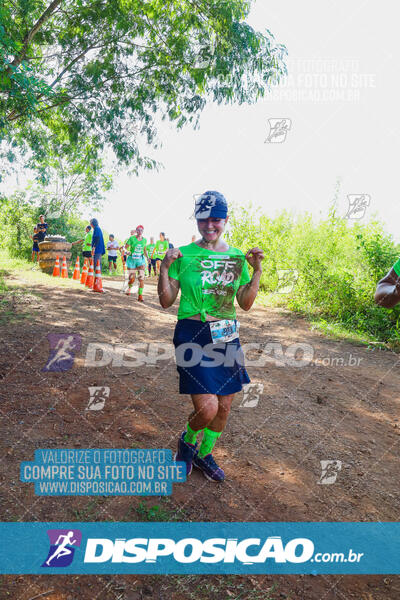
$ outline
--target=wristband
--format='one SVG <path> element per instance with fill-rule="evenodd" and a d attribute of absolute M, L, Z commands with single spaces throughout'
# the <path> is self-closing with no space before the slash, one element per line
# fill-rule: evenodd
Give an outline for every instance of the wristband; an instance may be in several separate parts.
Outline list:
<path fill-rule="evenodd" d="M 397 262 L 393 265 L 393 269 L 398 276 L 400 277 L 400 257 Z"/>

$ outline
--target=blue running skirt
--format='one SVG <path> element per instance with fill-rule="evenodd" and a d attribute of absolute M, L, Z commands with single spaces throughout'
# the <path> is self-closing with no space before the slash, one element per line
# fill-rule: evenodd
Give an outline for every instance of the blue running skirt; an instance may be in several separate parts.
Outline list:
<path fill-rule="evenodd" d="M 213 344 L 210 329 L 209 322 L 204 323 L 193 319 L 180 319 L 176 325 L 173 341 L 175 348 L 175 353 L 177 369 L 180 376 L 179 393 L 184 394 L 209 394 L 228 395 L 241 391 L 244 384 L 250 383 L 250 379 L 245 368 L 243 352 L 238 338 L 228 342 Z"/>

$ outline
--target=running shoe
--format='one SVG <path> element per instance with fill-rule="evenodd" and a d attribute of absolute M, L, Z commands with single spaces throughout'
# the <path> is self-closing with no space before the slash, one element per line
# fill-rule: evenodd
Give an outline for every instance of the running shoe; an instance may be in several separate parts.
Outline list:
<path fill-rule="evenodd" d="M 130 295 L 131 294 L 131 290 L 129 287 L 128 289 L 125 293 L 126 295 Z"/>
<path fill-rule="evenodd" d="M 143 297 L 142 295 L 138 295 L 138 301 L 140 302 L 144 302 Z"/>
<path fill-rule="evenodd" d="M 225 479 L 225 475 L 223 470 L 218 466 L 213 457 L 211 453 L 203 457 L 199 457 L 197 453 L 193 460 L 193 465 L 202 471 L 204 476 L 209 480 L 215 482 L 220 482 Z"/>
<path fill-rule="evenodd" d="M 186 475 L 189 476 L 192 471 L 192 463 L 197 453 L 197 448 L 198 442 L 194 445 L 188 443 L 184 441 L 184 438 L 186 431 L 184 431 L 178 441 L 178 451 L 175 453 L 174 458 L 175 461 L 182 461 L 186 463 Z"/>

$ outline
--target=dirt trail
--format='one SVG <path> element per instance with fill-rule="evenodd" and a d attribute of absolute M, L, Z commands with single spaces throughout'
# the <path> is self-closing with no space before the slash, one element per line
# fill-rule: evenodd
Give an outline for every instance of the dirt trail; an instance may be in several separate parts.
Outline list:
<path fill-rule="evenodd" d="M 121 281 L 104 280 L 105 295 L 90 293 L 81 286 L 73 289 L 38 286 L 34 291 L 42 297 L 31 309 L 33 317 L 0 326 L 3 348 L 0 358 L 2 433 L 1 437 L 0 482 L 1 521 L 95 521 L 142 520 L 154 504 L 161 505 L 164 519 L 207 521 L 399 521 L 399 444 L 400 440 L 398 355 L 329 339 L 310 329 L 306 321 L 283 311 L 256 306 L 248 314 L 238 309 L 242 343 L 281 344 L 284 352 L 292 343 L 310 344 L 314 359 L 303 368 L 287 365 L 278 366 L 275 359 L 262 366 L 248 366 L 251 381 L 265 386 L 255 406 L 243 406 L 243 394 L 237 395 L 226 430 L 215 450 L 216 459 L 226 471 L 226 481 L 220 486 L 208 482 L 196 471 L 185 484 L 175 485 L 173 495 L 168 499 L 132 497 L 88 498 L 55 498 L 34 496 L 33 485 L 19 483 L 19 461 L 32 460 L 36 448 L 138 447 L 175 449 L 177 433 L 181 432 L 191 405 L 187 397 L 178 395 L 178 379 L 173 359 L 160 361 L 158 367 L 84 367 L 88 343 L 128 344 L 153 341 L 171 343 L 177 307 L 164 311 L 158 306 L 155 279 L 146 280 L 144 305 L 120 293 Z M 37 576 L 1 578 L 0 597 L 25 600 L 52 588 L 49 600 L 162 598 L 193 599 L 193 587 L 186 586 L 187 578 L 162 577 L 83 576 L 70 578 Z M 400 578 L 392 576 L 261 576 L 230 578 L 209 578 L 217 591 L 200 587 L 194 598 L 232 598 L 229 580 L 262 594 L 240 598 L 336 599 L 379 600 L 400 598 Z M 49 355 L 48 333 L 79 333 L 83 342 L 72 369 L 67 373 L 42 372 Z M 102 411 L 86 411 L 90 386 L 109 386 L 110 394 Z M 334 485 L 320 485 L 321 460 L 340 460 L 342 465 Z M 248 354 L 253 360 L 262 354 L 255 349 Z M 27 306 L 15 307 L 16 312 L 25 310 Z M 267 592 L 276 583 L 278 590 Z"/>

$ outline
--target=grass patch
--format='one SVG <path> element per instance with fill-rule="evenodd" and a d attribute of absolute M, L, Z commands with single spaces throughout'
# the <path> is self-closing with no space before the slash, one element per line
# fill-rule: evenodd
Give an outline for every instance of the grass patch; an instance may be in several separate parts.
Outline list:
<path fill-rule="evenodd" d="M 168 522 L 181 521 L 185 521 L 186 514 L 184 510 L 174 507 L 172 501 L 166 497 L 162 497 L 159 504 L 157 504 L 150 506 L 143 501 L 140 502 L 136 510 L 138 516 L 141 521 Z"/>
<path fill-rule="evenodd" d="M 3 285 L 7 285 L 9 289 L 16 287 L 20 287 L 22 283 L 30 285 L 37 285 L 49 287 L 63 287 L 76 288 L 79 283 L 71 279 L 66 279 L 56 278 L 42 272 L 37 265 L 27 260 L 19 258 L 12 258 L 3 249 L 0 253 L 0 291 L 1 289 L 1 280 L 3 280 Z"/>
<path fill-rule="evenodd" d="M 377 337 L 351 327 L 342 323 L 333 321 L 328 321 L 325 317 L 312 314 L 295 311 L 290 311 L 292 315 L 304 318 L 309 322 L 311 330 L 319 331 L 329 338 L 340 341 L 345 341 L 364 346 L 369 346 L 382 349 L 400 351 L 400 344 L 395 337 L 391 339 L 390 343 L 379 341 Z M 260 290 L 256 299 L 256 304 L 266 307 L 279 308 L 284 309 L 286 315 L 288 311 L 283 295 L 279 295 L 277 300 L 274 294 Z"/>
<path fill-rule="evenodd" d="M 73 513 L 77 521 L 93 521 L 99 508 L 97 498 L 89 501 L 85 507 L 73 510 Z"/>
<path fill-rule="evenodd" d="M 296 311 L 290 311 L 292 315 L 307 319 L 310 324 L 312 330 L 319 331 L 329 338 L 340 341 L 344 341 L 355 344 L 388 350 L 400 350 L 400 342 L 394 337 L 388 342 L 379 341 L 378 336 L 370 335 L 364 331 L 360 331 L 352 327 L 343 323 L 333 321 L 329 321 L 326 317 L 308 313 L 304 313 Z M 286 315 L 288 310 L 284 297 L 281 293 L 277 299 L 278 294 L 273 294 L 260 290 L 257 296 L 256 303 L 261 306 L 284 309 Z"/>
<path fill-rule="evenodd" d="M 12 323 L 24 319 L 32 317 L 32 310 L 36 310 L 41 307 L 41 303 L 37 296 L 18 289 L 7 289 L 4 291 L 0 291 L 0 322 Z"/>
<path fill-rule="evenodd" d="M 11 258 L 6 251 L 2 250 L 0 253 L 0 323 L 8 322 L 9 323 L 32 317 L 35 311 L 42 308 L 40 289 L 44 287 L 49 288 L 77 288 L 77 282 L 70 279 L 55 278 L 40 271 L 39 267 L 34 267 L 33 263 L 27 260 L 20 258 Z"/>
<path fill-rule="evenodd" d="M 337 340 L 344 340 L 356 344 L 365 346 L 378 347 L 384 349 L 390 349 L 389 344 L 382 342 L 378 342 L 375 337 L 366 334 L 362 332 L 354 331 L 345 327 L 342 323 L 328 322 L 325 318 L 316 319 L 309 316 L 309 320 L 311 324 L 311 328 L 319 331 L 328 337 Z"/>

